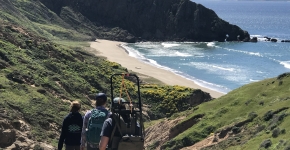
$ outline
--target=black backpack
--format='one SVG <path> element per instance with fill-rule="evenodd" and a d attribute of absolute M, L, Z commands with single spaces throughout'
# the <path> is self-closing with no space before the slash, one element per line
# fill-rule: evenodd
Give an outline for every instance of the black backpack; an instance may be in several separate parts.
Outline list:
<path fill-rule="evenodd" d="M 112 118 L 114 126 L 114 127 L 110 140 L 110 146 L 112 150 L 143 150 L 144 148 L 144 136 L 141 130 L 140 124 L 137 121 L 137 120 L 136 116 L 130 116 L 127 120 L 129 121 L 125 122 L 124 119 L 118 114 L 113 114 Z M 114 136 L 115 134 L 115 132 L 119 132 L 121 136 Z"/>

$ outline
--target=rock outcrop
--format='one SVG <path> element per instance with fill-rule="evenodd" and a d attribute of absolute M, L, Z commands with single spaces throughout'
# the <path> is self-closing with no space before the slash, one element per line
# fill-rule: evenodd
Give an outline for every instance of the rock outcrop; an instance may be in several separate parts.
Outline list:
<path fill-rule="evenodd" d="M 290 42 L 290 40 L 283 40 L 280 42 Z"/>
<path fill-rule="evenodd" d="M 19 120 L 15 118 L 16 119 L 12 121 L 5 117 L 9 116 L 8 115 L 6 110 L 0 107 L 0 149 L 4 148 L 7 149 L 11 149 L 15 150 L 22 149 L 35 149 L 39 148 L 45 150 L 51 150 L 55 149 L 54 147 L 45 143 L 36 141 L 31 138 L 31 132 L 30 134 L 31 129 L 29 124 L 24 121 L 19 119 Z"/>
<path fill-rule="evenodd" d="M 204 7 L 203 5 L 197 4 L 189 0 L 117 0 L 119 1 L 111 0 L 86 0 L 85 2 L 81 0 L 39 0 L 46 6 L 57 14 L 61 14 L 64 7 L 69 7 L 85 16 L 87 18 L 97 26 L 102 27 L 108 27 L 116 30 L 117 31 L 111 34 L 121 37 L 117 40 L 129 42 L 134 42 L 139 40 L 162 41 L 166 40 L 183 41 L 225 41 L 226 38 L 229 41 L 247 41 L 250 39 L 248 33 L 235 25 L 232 25 L 218 17 L 214 11 Z M 106 38 L 106 35 L 98 35 L 98 38 Z"/>
<path fill-rule="evenodd" d="M 269 41 L 273 42 L 277 42 L 278 40 L 273 38 Z"/>
<path fill-rule="evenodd" d="M 251 42 L 258 42 L 258 38 L 257 37 L 253 37 L 250 41 Z"/>
<path fill-rule="evenodd" d="M 213 99 L 210 95 L 210 94 L 199 89 L 195 90 L 188 100 L 188 104 L 190 104 L 190 106 L 195 106 L 201 104 L 201 103 L 209 101 Z"/>
<path fill-rule="evenodd" d="M 8 124 L 9 123 L 5 120 L 0 120 L 0 147 L 6 147 L 12 145 L 16 140 L 16 134 L 14 130 L 13 129 L 12 125 Z"/>
<path fill-rule="evenodd" d="M 55 148 L 54 147 L 45 143 L 39 142 L 37 142 L 32 139 L 31 140 L 30 131 L 30 126 L 25 122 L 21 120 L 17 120 L 12 122 L 6 119 L 0 118 L 0 150 L 1 148 L 10 149 L 29 149 L 40 148 L 44 150 L 52 150 Z"/>

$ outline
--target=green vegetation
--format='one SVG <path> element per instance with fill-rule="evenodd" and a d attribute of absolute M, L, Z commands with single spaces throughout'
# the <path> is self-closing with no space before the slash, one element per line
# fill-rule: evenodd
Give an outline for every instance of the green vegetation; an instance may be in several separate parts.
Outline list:
<path fill-rule="evenodd" d="M 187 109 L 191 106 L 188 104 L 188 100 L 194 91 L 195 90 L 190 88 L 179 86 L 171 86 L 151 84 L 149 85 L 145 85 L 141 86 L 142 88 L 142 97 L 144 97 L 144 103 L 150 105 L 150 109 L 149 114 L 150 118 L 157 119 L 166 117 L 170 117 L 173 114 Z"/>
<path fill-rule="evenodd" d="M 101 57 L 97 57 L 85 50 L 89 49 L 87 41 L 92 39 L 94 28 L 90 28 L 90 23 L 80 25 L 74 24 L 68 24 L 68 18 L 72 17 L 79 22 L 85 19 L 77 14 L 73 14 L 72 10 L 66 8 L 65 14 L 60 14 L 61 18 L 46 8 L 37 1 L 21 0 L 15 1 L 5 1 L 0 7 L 0 95 L 0 99 L 1 110 L 5 109 L 6 118 L 11 121 L 25 120 L 31 127 L 30 138 L 36 141 L 46 142 L 56 146 L 62 120 L 68 113 L 70 101 L 77 100 L 82 101 L 82 112 L 92 108 L 91 104 L 91 100 L 97 92 L 106 92 L 110 97 L 110 78 L 113 73 L 125 73 L 127 69 L 114 62 L 110 62 Z M 146 97 L 142 97 L 145 103 L 149 103 L 159 115 L 158 116 L 162 117 L 169 113 L 171 114 L 179 110 L 187 109 L 188 105 L 182 106 L 181 104 L 185 104 L 184 99 L 190 95 L 193 89 L 176 86 L 169 86 L 157 85 L 153 87 L 144 85 L 142 90 L 142 94 L 146 93 Z M 125 84 L 132 98 L 136 100 L 136 88 L 133 80 L 125 77 Z M 114 82 L 115 96 L 119 96 L 121 77 L 115 77 Z M 149 77 L 145 77 L 143 83 L 153 83 L 158 81 Z M 160 105 L 163 101 L 169 102 L 171 106 Z M 155 89 L 162 91 L 158 96 L 154 89 Z M 183 102 L 177 105 L 176 99 Z M 166 109 L 162 111 L 156 106 Z M 52 126 L 56 126 L 56 130 L 52 130 Z M 122 97 L 126 97 L 124 91 Z"/>
<path fill-rule="evenodd" d="M 14 1 L 7 1 L 1 2 L 0 11 L 0 17 L 2 21 L 12 23 L 10 24 L 19 25 L 27 31 L 32 32 L 38 36 L 45 37 L 49 39 L 54 41 L 65 40 L 78 40 L 82 41 L 87 40 L 93 40 L 92 36 L 95 35 L 94 31 L 98 29 L 94 25 L 79 14 L 74 14 L 74 12 L 68 8 L 65 8 L 59 16 L 45 7 L 42 3 L 38 1 L 24 0 L 16 0 Z M 70 24 L 72 19 L 74 20 L 74 24 Z"/>
<path fill-rule="evenodd" d="M 197 142 L 202 140 L 212 133 L 221 134 L 221 132 L 233 134 L 229 138 L 212 147 L 204 148 L 207 149 L 257 149 L 264 147 L 271 149 L 283 149 L 287 147 L 289 142 L 290 121 L 289 118 L 290 111 L 289 107 L 290 101 L 290 73 L 285 73 L 276 78 L 269 79 L 243 86 L 233 91 L 222 97 L 212 101 L 204 103 L 193 109 L 186 112 L 191 115 L 178 124 L 181 124 L 186 121 L 199 114 L 205 114 L 201 120 L 185 131 L 166 143 L 163 147 L 165 149 L 178 149 L 183 147 L 192 145 Z M 269 138 L 268 142 L 262 143 Z"/>
<path fill-rule="evenodd" d="M 109 78 L 112 73 L 117 72 L 124 72 L 125 68 L 120 67 L 116 67 L 116 64 L 94 56 L 84 51 L 77 47 L 73 48 L 69 48 L 65 46 L 54 44 L 29 32 L 29 37 L 25 37 L 14 25 L 2 25 L 0 28 L 0 33 L 4 36 L 0 38 L 0 75 L 1 105 L 7 108 L 10 120 L 19 119 L 19 114 L 29 123 L 34 127 L 31 135 L 34 139 L 43 141 L 47 140 L 48 143 L 52 142 L 56 135 L 48 136 L 49 132 L 44 132 L 44 130 L 49 130 L 49 126 L 54 123 L 60 127 L 63 118 L 68 112 L 69 104 L 65 101 L 78 99 L 84 103 L 84 110 L 90 109 L 90 102 L 89 98 L 93 98 L 95 93 L 99 91 L 109 91 Z"/>
<path fill-rule="evenodd" d="M 29 136 L 32 140 L 45 142 L 56 146 L 57 140 L 63 117 L 68 113 L 70 101 L 77 100 L 82 102 L 82 112 L 91 109 L 91 100 L 97 92 L 106 92 L 110 97 L 110 76 L 115 73 L 125 73 L 127 69 L 114 62 L 110 62 L 101 57 L 97 57 L 90 53 L 87 41 L 92 40 L 101 31 L 80 14 L 76 14 L 70 8 L 66 8 L 57 16 L 38 1 L 22 0 L 14 1 L 3 1 L 0 6 L 0 108 L 3 113 L 0 116 L 12 122 L 16 122 L 21 119 L 29 123 L 31 129 Z M 289 128 L 290 74 L 284 74 L 276 78 L 250 84 L 237 89 L 222 97 L 194 107 L 190 105 L 189 101 L 197 90 L 179 86 L 167 86 L 155 79 L 141 75 L 142 83 L 141 92 L 144 103 L 148 109 L 146 110 L 152 121 L 145 123 L 146 128 L 162 121 L 165 116 L 173 119 L 182 116 L 188 116 L 173 129 L 184 125 L 189 126 L 180 133 L 161 147 L 165 149 L 177 149 L 191 145 L 211 135 L 219 137 L 217 145 L 204 148 L 208 149 L 290 149 Z M 124 82 L 133 100 L 137 99 L 135 81 L 126 77 Z M 119 96 L 120 84 L 123 77 L 115 77 L 114 82 L 115 96 Z M 228 138 L 224 139 L 224 134 L 231 134 Z M 42 149 L 38 144 L 34 149 Z M 158 145 L 156 141 L 151 148 Z M 126 97 L 125 91 L 121 97 Z"/>

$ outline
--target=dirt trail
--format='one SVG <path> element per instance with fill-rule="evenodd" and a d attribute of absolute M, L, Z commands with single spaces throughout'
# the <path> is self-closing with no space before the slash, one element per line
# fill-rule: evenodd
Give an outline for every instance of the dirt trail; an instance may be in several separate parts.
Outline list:
<path fill-rule="evenodd" d="M 169 138 L 170 132 L 169 132 L 171 128 L 172 128 L 186 117 L 181 117 L 173 120 L 165 120 L 158 123 L 157 124 L 146 129 L 145 146 L 146 148 L 151 145 L 153 144 L 156 146 L 156 150 L 159 150 L 162 145 L 166 142 L 170 140 Z"/>

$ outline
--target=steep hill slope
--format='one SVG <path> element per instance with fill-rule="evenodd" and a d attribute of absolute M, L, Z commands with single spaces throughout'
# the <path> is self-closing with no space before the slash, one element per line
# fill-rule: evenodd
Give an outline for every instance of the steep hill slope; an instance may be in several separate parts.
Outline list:
<path fill-rule="evenodd" d="M 120 72 L 125 71 L 125 68 L 118 68 L 118 65 L 93 56 L 93 55 L 85 52 L 79 48 L 70 48 L 52 43 L 17 26 L 11 25 L 1 22 L 0 29 L 0 92 L 1 115 L 0 120 L 4 119 L 1 129 L 0 142 L 0 147 L 5 147 L 10 145 L 15 142 L 18 138 L 23 139 L 29 139 L 35 141 L 45 142 L 55 145 L 62 119 L 68 111 L 69 101 L 78 99 L 84 104 L 83 109 L 85 110 L 90 109 L 91 102 L 90 100 L 97 91 L 108 91 L 109 76 L 114 72 Z M 14 131 L 11 126 L 26 133 L 18 136 L 9 133 Z M 22 126 L 27 126 L 24 130 L 20 130 Z M 30 141 L 26 145 L 31 146 Z M 111 66 L 116 65 L 116 67 Z M 6 142 L 1 141 L 6 140 Z"/>
<path fill-rule="evenodd" d="M 240 40 L 249 40 L 249 34 L 238 27 L 239 26 L 232 25 L 218 17 L 215 12 L 189 0 L 109 0 L 88 0 L 84 1 L 80 0 L 39 0 L 53 11 L 61 15 L 64 7 L 69 7 L 85 16 L 93 23 L 100 27 L 104 26 L 113 28 L 118 27 L 122 29 L 126 33 L 122 33 L 124 38 L 118 40 L 132 42 L 139 40 L 162 41 L 170 40 L 181 41 L 225 41 L 227 33 L 230 36 L 226 39 L 229 41 L 238 41 L 237 37 L 238 35 Z"/>
<path fill-rule="evenodd" d="M 155 147 L 159 147 L 162 149 L 172 150 L 184 148 L 184 150 L 201 149 L 207 150 L 214 149 L 242 149 L 246 150 L 253 149 L 275 149 L 288 150 L 290 147 L 290 121 L 289 117 L 290 111 L 289 107 L 290 101 L 290 73 L 286 73 L 274 78 L 265 80 L 249 84 L 241 87 L 220 98 L 199 105 L 192 109 L 179 114 L 175 114 L 170 120 L 174 120 L 176 116 L 178 124 L 169 129 L 168 139 L 169 141 L 164 144 L 159 141 L 150 140 L 147 142 L 152 144 L 148 146 L 148 149 L 155 149 Z M 157 125 L 147 128 L 148 131 L 154 130 L 154 128 L 158 128 L 161 124 L 155 124 Z M 188 116 L 181 121 L 179 116 Z M 166 122 L 162 122 L 163 126 Z M 183 147 L 191 146 L 187 148 Z"/>
<path fill-rule="evenodd" d="M 82 113 L 87 110 L 92 108 L 91 103 L 95 93 L 100 92 L 106 92 L 110 97 L 109 90 L 109 82 L 110 76 L 114 73 L 127 72 L 127 69 L 122 67 L 116 63 L 107 61 L 101 57 L 97 57 L 92 54 L 85 51 L 88 47 L 85 41 L 91 39 L 91 30 L 83 26 L 85 24 L 72 24 L 54 13 L 37 1 L 31 1 L 19 0 L 15 1 L 5 0 L 0 0 L 0 100 L 0 149 L 55 149 L 60 131 L 62 120 L 68 112 L 70 102 L 74 100 L 79 100 L 82 104 Z M 198 104 L 202 102 L 211 100 L 210 95 L 201 91 L 179 86 L 151 85 L 144 85 L 142 91 L 142 95 L 146 94 L 146 97 L 142 97 L 146 105 L 147 120 L 171 115 L 176 112 L 188 109 L 191 105 L 187 104 L 189 100 L 193 104 Z M 134 99 L 136 92 L 132 78 L 126 78 L 125 83 Z M 67 7 L 67 10 L 71 15 L 63 15 L 78 22 L 84 18 Z M 115 85 L 116 92 L 118 93 L 120 85 Z M 121 81 L 121 77 L 115 79 L 117 83 Z M 90 21 L 85 23 L 90 27 Z M 151 92 L 158 88 L 158 92 Z M 154 96 L 155 103 L 151 103 Z M 165 103 L 170 103 L 170 105 L 162 105 Z M 174 101 L 170 98 L 175 97 Z"/>

